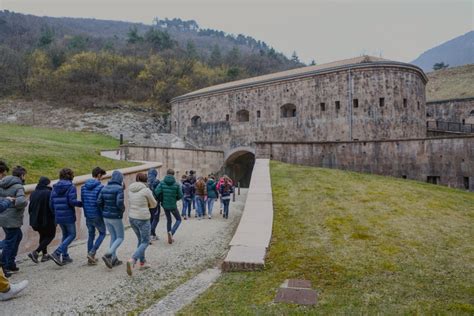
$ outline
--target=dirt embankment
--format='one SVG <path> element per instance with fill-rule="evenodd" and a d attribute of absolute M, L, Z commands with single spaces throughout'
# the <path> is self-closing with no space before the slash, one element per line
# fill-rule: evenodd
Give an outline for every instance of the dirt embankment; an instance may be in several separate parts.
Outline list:
<path fill-rule="evenodd" d="M 11 123 L 42 127 L 50 127 L 76 131 L 86 131 L 102 133 L 117 138 L 122 134 L 125 140 L 141 144 L 149 144 L 178 147 L 183 146 L 182 141 L 173 135 L 169 134 L 170 126 L 168 115 L 148 108 L 140 108 L 129 106 L 125 104 L 92 104 L 87 106 L 63 105 L 48 102 L 0 99 L 0 123 Z"/>

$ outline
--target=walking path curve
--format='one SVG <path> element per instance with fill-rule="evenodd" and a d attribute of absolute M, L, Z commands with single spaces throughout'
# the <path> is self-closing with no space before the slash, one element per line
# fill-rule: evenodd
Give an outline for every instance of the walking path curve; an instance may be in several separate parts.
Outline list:
<path fill-rule="evenodd" d="M 224 258 L 235 229 L 239 221 L 246 198 L 247 190 L 241 189 L 241 196 L 236 196 L 236 202 L 231 204 L 229 220 L 224 220 L 219 214 L 219 204 L 215 205 L 213 219 L 198 220 L 194 218 L 183 222 L 175 237 L 176 241 L 172 246 L 165 243 L 166 220 L 162 214 L 157 230 L 161 239 L 149 247 L 146 253 L 147 259 L 151 266 L 149 270 L 135 272 L 132 278 L 125 273 L 125 265 L 110 270 L 101 262 L 96 266 L 86 266 L 86 246 L 84 241 L 76 243 L 69 251 L 74 261 L 71 265 L 59 267 L 52 262 L 34 264 L 25 256 L 21 256 L 19 266 L 20 272 L 12 277 L 11 281 L 15 283 L 25 279 L 29 280 L 30 284 L 26 291 L 16 299 L 0 303 L 0 315 L 46 315 L 61 313 L 67 314 L 96 313 L 121 314 L 132 311 L 139 311 L 147 308 L 187 279 L 206 268 L 215 266 L 216 261 Z M 118 257 L 124 261 L 131 255 L 137 245 L 136 237 L 131 229 L 127 229 L 124 242 L 118 251 Z M 107 236 L 98 254 L 102 256 L 109 241 Z"/>

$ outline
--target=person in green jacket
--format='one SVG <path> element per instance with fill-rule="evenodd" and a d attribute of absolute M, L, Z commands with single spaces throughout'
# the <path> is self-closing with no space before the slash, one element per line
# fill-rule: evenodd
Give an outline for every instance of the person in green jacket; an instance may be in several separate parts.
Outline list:
<path fill-rule="evenodd" d="M 167 221 L 168 243 L 171 244 L 174 242 L 173 237 L 181 223 L 181 218 L 177 206 L 177 201 L 181 199 L 183 196 L 182 190 L 180 186 L 176 181 L 174 176 L 175 172 L 171 169 L 167 169 L 167 174 L 154 191 L 155 195 L 161 203 L 166 215 Z M 172 227 L 172 222 L 171 213 L 175 217 L 176 221 Z"/>
<path fill-rule="evenodd" d="M 207 198 L 208 218 L 211 219 L 212 217 L 213 207 L 215 202 L 219 196 L 218 190 L 217 190 L 216 186 L 215 177 L 211 175 L 208 180 L 206 186 L 207 184 Z"/>

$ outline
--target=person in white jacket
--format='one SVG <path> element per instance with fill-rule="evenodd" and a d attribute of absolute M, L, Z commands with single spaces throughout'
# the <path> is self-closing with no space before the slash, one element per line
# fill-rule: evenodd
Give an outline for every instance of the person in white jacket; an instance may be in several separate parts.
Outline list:
<path fill-rule="evenodd" d="M 130 185 L 128 190 L 129 212 L 129 218 L 130 224 L 136 235 L 138 240 L 138 245 L 136 250 L 132 256 L 127 262 L 127 271 L 128 275 L 132 276 L 132 270 L 139 261 L 139 270 L 150 268 L 145 259 L 145 251 L 149 244 L 150 240 L 151 227 L 150 222 L 150 214 L 149 209 L 155 208 L 157 204 L 152 192 L 147 186 L 147 174 L 139 173 L 136 177 L 136 182 Z"/>

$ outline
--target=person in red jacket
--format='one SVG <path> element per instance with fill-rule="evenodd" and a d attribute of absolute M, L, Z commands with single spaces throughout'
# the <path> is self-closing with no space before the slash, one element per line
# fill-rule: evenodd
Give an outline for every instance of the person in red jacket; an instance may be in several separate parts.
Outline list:
<path fill-rule="evenodd" d="M 216 185 L 216 188 L 218 192 L 220 192 L 220 188 L 222 184 L 223 185 L 225 181 L 225 179 L 229 179 L 228 180 L 231 186 L 233 186 L 233 181 L 227 175 L 223 175 L 223 177 L 221 177 Z M 224 213 L 223 212 L 224 207 L 224 203 L 222 199 L 222 196 L 220 196 L 220 214 Z"/>

